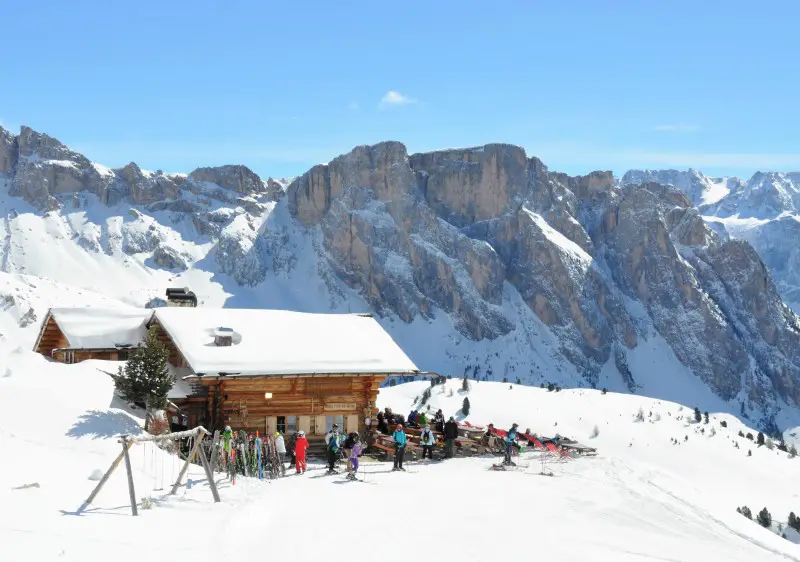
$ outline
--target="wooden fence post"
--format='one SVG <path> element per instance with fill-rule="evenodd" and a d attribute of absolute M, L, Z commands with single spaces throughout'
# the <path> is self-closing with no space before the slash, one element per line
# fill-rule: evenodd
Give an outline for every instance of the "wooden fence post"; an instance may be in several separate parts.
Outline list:
<path fill-rule="evenodd" d="M 126 455 L 122 451 L 113 462 L 96 486 L 90 495 L 85 501 L 83 505 L 79 508 L 78 513 L 83 512 L 92 502 L 113 473 L 118 467 Z M 134 443 L 129 441 L 127 444 L 127 449 L 131 448 Z"/>
<path fill-rule="evenodd" d="M 132 515 L 137 517 L 138 513 L 131 464 L 129 454 L 129 449 L 128 436 L 124 434 L 121 438 L 123 453 L 126 468 L 128 484 Z"/>
<path fill-rule="evenodd" d="M 211 490 L 215 503 L 219 503 L 221 501 L 216 485 L 214 478 L 214 474 L 211 468 L 208 460 L 205 453 L 201 448 L 199 455 L 208 480 L 209 486 Z"/>
<path fill-rule="evenodd" d="M 177 491 L 178 488 L 192 461 L 196 455 L 198 451 L 200 444 L 204 438 L 206 434 L 201 433 L 196 437 L 196 441 L 194 446 L 186 460 L 170 492 L 171 495 L 174 495 Z"/>

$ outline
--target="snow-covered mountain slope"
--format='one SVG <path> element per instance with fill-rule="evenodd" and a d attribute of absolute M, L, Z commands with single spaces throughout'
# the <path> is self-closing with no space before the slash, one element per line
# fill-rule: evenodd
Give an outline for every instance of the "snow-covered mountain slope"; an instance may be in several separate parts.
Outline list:
<path fill-rule="evenodd" d="M 797 313 L 800 309 L 800 250 L 800 173 L 757 172 L 747 181 L 736 178 L 710 178 L 695 170 L 690 169 L 686 171 L 666 170 L 632 170 L 624 174 L 620 184 L 639 184 L 651 181 L 680 188 L 699 209 L 704 218 L 720 235 L 745 240 L 755 248 L 768 267 L 784 299 Z"/>
<path fill-rule="evenodd" d="M 30 346 L 35 322 L 21 319 L 29 307 L 41 319 L 48 305 L 66 300 L 61 294 L 97 293 L 126 305 L 157 305 L 167 286 L 190 286 L 203 306 L 264 307 L 320 312 L 377 312 L 383 325 L 422 369 L 471 378 L 621 389 L 673 400 L 697 400 L 703 407 L 744 415 L 772 431 L 781 415 L 792 415 L 800 398 L 800 333 L 797 317 L 786 309 L 756 253 L 746 244 L 726 241 L 706 226 L 681 192 L 655 184 L 619 188 L 608 171 L 575 178 L 552 172 L 517 146 L 499 145 L 412 155 L 397 141 L 359 147 L 294 179 L 290 184 L 259 178 L 242 166 L 201 168 L 186 175 L 146 171 L 133 164 L 113 171 L 91 162 L 50 137 L 24 128 L 18 137 L 3 131 L 0 153 L 1 270 L 16 284 L 46 279 L 38 293 L 19 296 L 3 321 L 6 326 L 28 324 L 17 336 Z"/>
<path fill-rule="evenodd" d="M 153 497 L 154 507 L 131 517 L 124 468 L 116 471 L 91 506 L 79 516 L 75 513 L 97 482 L 89 477 L 96 471 L 104 471 L 120 451 L 119 433 L 140 434 L 141 419 L 115 401 L 107 372 L 113 365 L 98 360 L 72 365 L 52 364 L 28 351 L 6 352 L 0 378 L 0 450 L 13 453 L 14 462 L 0 462 L 0 560 L 57 560 L 91 562 L 175 558 L 209 561 L 247 558 L 265 553 L 276 559 L 309 560 L 319 558 L 347 537 L 364 535 L 350 528 L 364 524 L 365 513 L 377 513 L 412 530 L 407 546 L 439 560 L 491 560 L 501 553 L 503 559 L 520 562 L 534 557 L 561 561 L 586 560 L 622 562 L 656 559 L 686 562 L 800 560 L 799 535 L 784 529 L 789 512 L 797 509 L 798 495 L 794 490 L 798 459 L 738 436 L 739 431 L 756 433 L 731 416 L 710 411 L 709 424 L 691 422 L 692 406 L 634 396 L 587 390 L 554 391 L 490 382 L 475 383 L 467 394 L 472 404 L 469 422 L 505 426 L 513 421 L 542 435 L 562 434 L 598 448 L 599 456 L 543 466 L 553 477 L 539 475 L 543 464 L 535 454 L 524 452 L 520 471 L 498 472 L 487 470 L 497 458 L 463 458 L 427 465 L 410 462 L 407 473 L 392 473 L 386 463 L 362 462 L 361 483 L 347 483 L 342 476 L 325 476 L 322 463 L 312 462 L 307 475 L 266 482 L 240 477 L 234 486 L 218 473 L 222 503 L 214 504 L 201 468 L 193 465 L 176 497 L 167 494 L 180 465 L 171 456 L 139 443 L 130 450 L 137 498 Z M 421 396 L 428 383 L 412 383 L 380 390 L 379 405 L 405 411 Z M 465 396 L 457 379 L 434 388 L 428 406 L 455 415 Z M 772 533 L 735 512 L 743 504 L 756 513 L 766 506 L 774 518 Z M 379 555 L 384 562 L 408 560 L 408 549 L 386 548 Z M 434 513 L 437 523 L 428 526 L 407 514 Z M 381 540 L 374 522 L 369 522 L 371 541 Z M 789 540 L 778 536 L 780 523 Z M 641 408 L 644 422 L 634 421 Z"/>
<path fill-rule="evenodd" d="M 712 204 L 717 202 L 729 194 L 732 190 L 736 190 L 742 183 L 738 178 L 729 177 L 715 178 L 709 177 L 696 170 L 690 169 L 686 171 L 671 170 L 628 170 L 620 180 L 621 185 L 639 185 L 651 182 L 667 185 L 671 185 L 681 190 L 694 205 Z"/>

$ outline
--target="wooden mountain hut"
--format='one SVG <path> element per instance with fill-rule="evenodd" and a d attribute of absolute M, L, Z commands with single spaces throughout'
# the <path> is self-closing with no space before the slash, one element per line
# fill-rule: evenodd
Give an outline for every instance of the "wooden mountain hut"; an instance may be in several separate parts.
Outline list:
<path fill-rule="evenodd" d="M 187 373 L 182 379 L 190 390 L 184 399 L 173 398 L 174 402 L 189 413 L 190 423 L 203 423 L 206 427 L 221 428 L 226 425 L 248 431 L 292 433 L 301 429 L 312 439 L 323 436 L 334 423 L 347 432 L 363 430 L 365 419 L 378 413 L 375 404 L 380 384 L 389 376 L 411 376 L 423 374 L 370 314 L 314 314 L 280 310 L 165 307 L 156 309 L 151 324 L 157 326 L 162 339 L 171 349 L 171 364 Z"/>
<path fill-rule="evenodd" d="M 152 310 L 132 308 L 110 308 L 77 307 L 73 308 L 53 308 L 49 310 L 43 322 L 33 350 L 62 363 L 75 363 L 89 359 L 116 360 L 127 360 L 129 351 L 145 340 L 147 335 L 147 327 L 152 315 Z"/>

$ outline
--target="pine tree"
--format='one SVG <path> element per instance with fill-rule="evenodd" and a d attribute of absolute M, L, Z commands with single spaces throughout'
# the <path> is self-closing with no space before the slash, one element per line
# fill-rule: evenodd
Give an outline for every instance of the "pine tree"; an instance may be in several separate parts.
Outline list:
<path fill-rule="evenodd" d="M 759 432 L 757 436 L 757 443 L 759 446 L 763 446 L 765 442 L 765 438 L 763 433 L 761 432 Z"/>
<path fill-rule="evenodd" d="M 462 412 L 465 416 L 469 415 L 470 409 L 470 402 L 468 397 L 465 397 L 463 401 L 462 408 Z"/>
<path fill-rule="evenodd" d="M 709 414 L 706 410 L 706 412 L 704 412 L 704 423 L 707 424 L 709 423 Z"/>
<path fill-rule="evenodd" d="M 765 506 L 758 514 L 756 519 L 759 524 L 766 528 L 771 528 L 772 519 L 771 515 Z"/>
<path fill-rule="evenodd" d="M 797 456 L 797 451 L 795 446 L 793 444 L 789 449 L 789 455 L 792 459 L 793 458 Z"/>
<path fill-rule="evenodd" d="M 701 412 L 700 411 L 698 407 L 695 407 L 694 410 L 694 417 L 696 422 L 699 423 L 701 422 L 702 418 Z"/>
<path fill-rule="evenodd" d="M 169 352 L 165 345 L 159 340 L 155 326 L 149 330 L 146 341 L 132 352 L 124 368 L 120 367 L 118 373 L 114 378 L 116 388 L 119 394 L 123 399 L 133 402 L 145 402 L 147 409 L 147 415 L 145 425 L 145 430 L 149 430 L 154 421 L 166 422 L 164 410 L 167 404 L 167 395 L 174 383 L 174 379 L 168 367 Z"/>
<path fill-rule="evenodd" d="M 795 512 L 790 512 L 788 519 L 788 526 L 796 531 L 800 532 L 800 519 L 793 513 Z"/>
<path fill-rule="evenodd" d="M 721 420 L 723 421 L 720 421 L 720 426 L 723 427 L 727 428 L 727 422 L 725 420 Z"/>
<path fill-rule="evenodd" d="M 743 507 L 737 508 L 737 512 L 738 512 L 747 518 L 752 520 L 752 514 L 750 509 L 746 506 L 741 506 Z"/>
<path fill-rule="evenodd" d="M 466 375 L 465 375 L 462 381 L 462 390 L 465 391 L 469 391 L 469 381 Z"/>

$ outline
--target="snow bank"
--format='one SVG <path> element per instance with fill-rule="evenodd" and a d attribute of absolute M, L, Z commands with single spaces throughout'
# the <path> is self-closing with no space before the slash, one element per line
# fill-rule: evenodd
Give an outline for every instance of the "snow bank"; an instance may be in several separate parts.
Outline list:
<path fill-rule="evenodd" d="M 194 372 L 209 374 L 224 372 L 244 375 L 257 374 L 364 373 L 413 373 L 419 370 L 382 327 L 372 317 L 355 314 L 316 314 L 279 310 L 255 309 L 229 309 L 168 307 L 156 309 L 155 317 L 173 339 Z M 221 327 L 231 328 L 234 332 L 232 346 L 215 346 L 214 331 Z"/>

